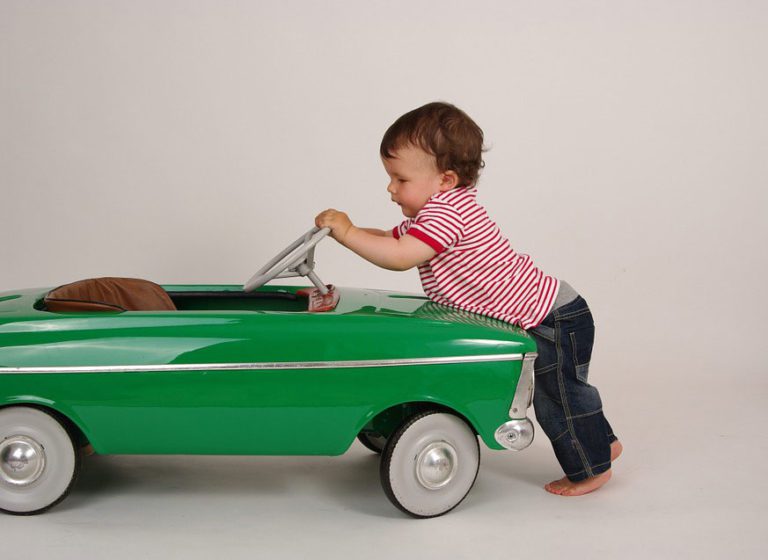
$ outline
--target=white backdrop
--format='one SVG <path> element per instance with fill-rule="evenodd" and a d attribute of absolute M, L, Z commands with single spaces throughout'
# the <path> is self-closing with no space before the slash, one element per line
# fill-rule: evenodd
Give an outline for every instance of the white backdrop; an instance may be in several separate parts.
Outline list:
<path fill-rule="evenodd" d="M 86 277 L 108 275 L 142 277 L 161 283 L 242 283 L 272 253 L 310 227 L 315 213 L 329 206 L 346 210 L 358 225 L 389 228 L 402 218 L 385 191 L 386 178 L 377 153 L 382 133 L 399 114 L 435 99 L 455 103 L 480 123 L 490 147 L 480 185 L 481 198 L 520 252 L 530 252 L 547 272 L 568 280 L 592 304 L 598 328 L 592 375 L 603 394 L 608 414 L 619 433 L 629 433 L 653 413 L 662 431 L 676 422 L 687 427 L 678 436 L 685 439 L 748 396 L 765 399 L 764 335 L 768 190 L 768 5 L 758 0 L 538 1 L 324 1 L 0 1 L 0 290 L 56 285 Z M 376 269 L 328 239 L 317 251 L 318 271 L 324 282 L 420 292 L 416 271 L 397 273 Z M 709 401 L 693 398 L 687 391 L 700 385 L 716 388 Z M 766 459 L 763 430 L 748 435 Z"/>
<path fill-rule="evenodd" d="M 480 185 L 481 197 L 519 251 L 532 253 L 546 271 L 568 280 L 592 303 L 601 333 L 598 350 L 606 358 L 662 341 L 674 354 L 687 353 L 692 368 L 733 364 L 735 349 L 741 367 L 757 367 L 761 318 L 768 309 L 764 295 L 768 156 L 767 4 L 757 1 L 424 2 L 52 1 L 3 1 L 0 5 L 0 290 L 59 284 L 90 276 L 115 275 L 143 277 L 162 283 L 243 282 L 264 259 L 310 226 L 317 211 L 329 206 L 346 209 L 357 224 L 389 228 L 401 219 L 397 207 L 389 202 L 377 149 L 383 131 L 400 114 L 433 99 L 454 102 L 483 127 L 490 148 Z M 417 274 L 380 271 L 327 240 L 317 252 L 322 279 L 336 284 L 420 291 Z"/>

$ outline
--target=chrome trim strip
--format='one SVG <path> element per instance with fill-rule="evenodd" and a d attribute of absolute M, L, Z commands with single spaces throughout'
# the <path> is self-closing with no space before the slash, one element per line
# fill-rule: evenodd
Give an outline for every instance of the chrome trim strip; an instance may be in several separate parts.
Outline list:
<path fill-rule="evenodd" d="M 468 363 L 503 361 L 519 361 L 523 359 L 523 354 L 498 354 L 496 355 L 486 355 L 372 360 L 326 361 L 295 362 L 216 363 L 208 364 L 127 365 L 121 366 L 73 366 L 51 367 L 0 367 L 0 374 L 45 374 L 68 373 L 130 373 L 153 372 L 208 371 L 272 370 L 320 369 L 343 368 L 359 368 Z"/>

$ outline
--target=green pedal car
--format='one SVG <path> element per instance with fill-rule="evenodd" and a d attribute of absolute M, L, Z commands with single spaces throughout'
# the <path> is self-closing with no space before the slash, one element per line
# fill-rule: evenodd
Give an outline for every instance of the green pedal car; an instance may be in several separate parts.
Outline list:
<path fill-rule="evenodd" d="M 395 506 L 415 517 L 433 517 L 446 513 L 460 503 L 472 487 L 479 469 L 479 439 L 491 449 L 525 449 L 533 440 L 533 425 L 526 415 L 532 401 L 535 342 L 522 330 L 500 321 L 439 306 L 420 296 L 375 290 L 336 288 L 322 284 L 314 271 L 314 247 L 328 231 L 312 229 L 271 260 L 245 285 L 178 285 L 162 287 L 144 280 L 109 278 L 83 280 L 52 289 L 32 289 L 0 293 L 0 509 L 11 514 L 39 514 L 62 500 L 74 483 L 85 448 L 101 454 L 341 455 L 357 440 L 380 456 L 380 477 L 385 493 Z M 300 275 L 310 278 L 314 288 L 265 285 L 272 279 Z"/>

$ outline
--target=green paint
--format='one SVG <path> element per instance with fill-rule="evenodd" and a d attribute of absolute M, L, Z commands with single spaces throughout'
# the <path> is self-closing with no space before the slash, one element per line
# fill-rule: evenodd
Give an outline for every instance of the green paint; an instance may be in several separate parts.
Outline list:
<path fill-rule="evenodd" d="M 119 373 L 0 374 L 0 405 L 31 403 L 55 409 L 78 425 L 99 453 L 336 455 L 345 452 L 363 426 L 391 426 L 394 412 L 379 416 L 385 410 L 407 403 L 428 402 L 448 407 L 466 418 L 490 448 L 501 449 L 492 437 L 496 428 L 506 421 L 523 362 L 501 362 L 361 368 Z M 332 312 L 308 314 L 305 298 L 291 299 L 300 286 L 265 286 L 258 292 L 283 294 L 276 298 L 179 299 L 180 311 L 56 314 L 41 310 L 40 303 L 48 288 L 0 294 L 0 367 L 50 367 L 374 360 L 535 352 L 535 343 L 524 331 L 503 322 L 468 313 L 454 311 L 417 296 L 382 291 L 341 288 L 339 306 Z M 198 285 L 194 286 L 163 286 L 170 292 L 239 292 L 238 285 Z"/>

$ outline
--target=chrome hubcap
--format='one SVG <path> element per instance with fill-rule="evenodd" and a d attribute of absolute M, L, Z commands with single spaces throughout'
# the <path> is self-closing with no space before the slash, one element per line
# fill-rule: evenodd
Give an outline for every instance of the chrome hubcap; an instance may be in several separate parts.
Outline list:
<path fill-rule="evenodd" d="M 416 461 L 416 475 L 419 482 L 423 487 L 432 490 L 440 489 L 450 483 L 456 472 L 458 460 L 457 452 L 453 446 L 446 442 L 440 441 L 431 444 L 424 448 L 418 455 Z"/>
<path fill-rule="evenodd" d="M 45 453 L 43 447 L 34 439 L 24 436 L 12 436 L 0 442 L 0 476 L 3 482 L 16 486 L 23 486 L 31 484 L 40 477 L 45 467 Z"/>

